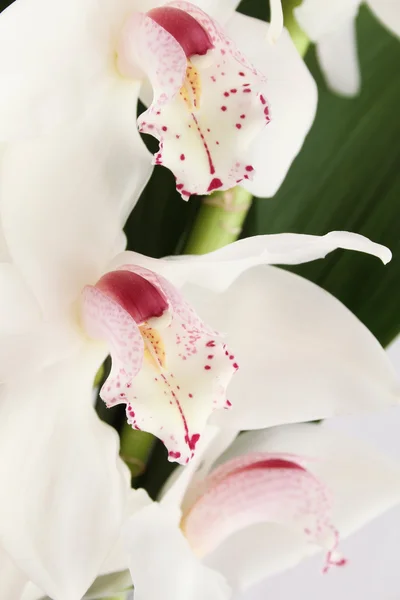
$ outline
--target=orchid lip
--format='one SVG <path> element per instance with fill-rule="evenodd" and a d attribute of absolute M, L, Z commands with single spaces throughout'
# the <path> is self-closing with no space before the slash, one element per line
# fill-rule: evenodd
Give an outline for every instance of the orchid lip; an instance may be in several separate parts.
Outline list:
<path fill-rule="evenodd" d="M 206 54 L 208 50 L 212 49 L 213 45 L 207 32 L 196 19 L 186 12 L 178 8 L 167 6 L 152 9 L 147 14 L 149 17 L 174 37 L 180 45 L 188 58 L 194 55 L 202 55 Z"/>

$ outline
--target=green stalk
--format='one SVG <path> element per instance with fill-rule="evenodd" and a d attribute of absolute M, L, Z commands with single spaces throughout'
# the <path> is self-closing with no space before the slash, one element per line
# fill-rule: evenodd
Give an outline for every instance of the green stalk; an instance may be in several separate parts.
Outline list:
<path fill-rule="evenodd" d="M 185 254 L 204 254 L 210 252 L 227 245 L 237 240 L 242 230 L 243 224 L 252 202 L 252 195 L 242 188 L 238 187 L 222 192 L 215 192 L 204 199 L 193 228 L 185 248 Z"/>
<path fill-rule="evenodd" d="M 204 198 L 195 223 L 186 244 L 184 254 L 205 254 L 223 247 L 237 240 L 240 235 L 247 215 L 252 203 L 252 195 L 239 186 L 230 190 L 219 192 L 215 192 Z M 144 472 L 155 444 L 155 437 L 148 433 L 134 430 L 125 422 L 121 434 L 121 456 L 128 466 L 134 479 Z M 293 14 L 293 8 L 301 3 L 301 0 L 284 0 L 283 7 L 285 24 L 300 54 L 304 56 L 308 48 L 310 41 L 297 23 Z"/>
<path fill-rule="evenodd" d="M 120 437 L 120 455 L 129 468 L 133 479 L 135 479 L 144 473 L 155 443 L 155 439 L 153 435 L 147 432 L 134 430 L 129 424 L 125 422 L 122 429 Z"/>

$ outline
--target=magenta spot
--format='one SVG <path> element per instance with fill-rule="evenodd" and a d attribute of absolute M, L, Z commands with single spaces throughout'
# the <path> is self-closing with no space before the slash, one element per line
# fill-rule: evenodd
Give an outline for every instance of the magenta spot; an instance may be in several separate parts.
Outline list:
<path fill-rule="evenodd" d="M 245 119 L 246 115 L 244 114 L 240 115 L 241 120 L 242 119 Z"/>
<path fill-rule="evenodd" d="M 229 407 L 233 406 L 232 405 L 232 404 L 227 398 L 226 403 L 226 405 Z"/>
<path fill-rule="evenodd" d="M 255 169 L 250 165 L 248 165 L 244 168 L 246 168 L 246 171 L 251 172 Z"/>
<path fill-rule="evenodd" d="M 243 93 L 251 93 L 251 89 L 250 89 L 246 87 L 247 88 L 243 89 Z"/>
<path fill-rule="evenodd" d="M 181 190 L 184 186 L 184 184 L 180 183 L 181 184 L 177 184 L 176 187 L 177 190 Z"/>
<path fill-rule="evenodd" d="M 231 360 L 235 359 L 234 358 L 234 355 L 230 355 L 229 358 Z"/>
<path fill-rule="evenodd" d="M 229 95 L 229 92 L 225 91 L 224 94 L 225 97 L 229 97 L 230 93 Z"/>
<path fill-rule="evenodd" d="M 213 340 L 211 340 L 206 343 L 206 347 L 215 347 L 215 341 Z"/>
<path fill-rule="evenodd" d="M 190 450 L 195 450 L 196 445 L 198 441 L 200 438 L 200 434 L 196 433 L 197 434 L 193 434 L 190 439 L 187 436 L 187 440 L 186 440 L 189 446 Z"/>
<path fill-rule="evenodd" d="M 185 155 L 183 154 L 180 155 L 180 160 L 183 161 L 185 160 Z"/>
<path fill-rule="evenodd" d="M 209 365 L 205 365 L 204 368 L 206 370 L 211 370 L 211 366 Z"/>
<path fill-rule="evenodd" d="M 242 72 L 237 73 L 239 74 L 239 76 L 243 77 L 246 75 L 244 74 L 246 73 Z"/>
<path fill-rule="evenodd" d="M 221 109 L 224 113 L 227 109 L 227 108 L 224 104 L 224 106 L 221 106 Z"/>
<path fill-rule="evenodd" d="M 178 134 L 177 133 L 175 137 L 177 138 L 175 139 L 180 139 L 180 135 Z"/>
<path fill-rule="evenodd" d="M 239 123 L 237 123 L 236 126 L 237 129 L 241 129 L 242 127 L 243 126 Z"/>
<path fill-rule="evenodd" d="M 264 114 L 267 115 L 269 115 L 269 109 L 267 106 L 264 110 Z"/>
<path fill-rule="evenodd" d="M 210 192 L 223 186 L 223 182 L 218 178 L 213 178 L 207 190 L 209 192 Z"/>
<path fill-rule="evenodd" d="M 234 88 L 229 91 L 233 94 L 237 93 L 237 89 Z"/>
<path fill-rule="evenodd" d="M 214 355 L 211 354 L 206 357 L 211 360 L 212 359 L 214 358 Z"/>
<path fill-rule="evenodd" d="M 167 127 L 165 126 L 163 126 L 162 129 L 162 131 L 165 131 L 163 132 L 167 131 Z"/>
<path fill-rule="evenodd" d="M 237 371 L 239 369 L 239 365 L 235 362 L 234 364 L 233 362 L 233 366 Z"/>
<path fill-rule="evenodd" d="M 169 451 L 168 456 L 171 458 L 176 459 L 180 458 L 181 454 L 179 451 L 175 452 L 173 451 Z"/>
<path fill-rule="evenodd" d="M 189 398 L 193 398 L 193 394 L 191 393 L 188 394 Z"/>

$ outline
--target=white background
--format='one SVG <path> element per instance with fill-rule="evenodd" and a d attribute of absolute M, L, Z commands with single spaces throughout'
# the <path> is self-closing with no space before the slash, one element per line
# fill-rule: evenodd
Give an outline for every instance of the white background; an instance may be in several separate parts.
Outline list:
<path fill-rule="evenodd" d="M 325 575 L 321 574 L 322 556 L 316 556 L 303 562 L 295 568 L 270 578 L 254 587 L 236 600 L 394 600 L 400 600 L 400 505 L 368 524 L 361 530 L 340 543 L 341 552 L 350 560 L 345 567 L 332 569 Z M 330 420 L 331 426 L 368 441 L 400 462 L 400 407 L 395 407 L 380 414 L 338 418 Z M 400 339 L 388 351 L 400 374 Z"/>

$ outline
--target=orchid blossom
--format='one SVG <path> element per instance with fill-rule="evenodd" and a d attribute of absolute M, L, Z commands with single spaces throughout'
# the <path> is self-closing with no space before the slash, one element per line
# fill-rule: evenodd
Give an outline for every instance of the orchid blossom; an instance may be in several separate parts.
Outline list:
<path fill-rule="evenodd" d="M 234 432 L 217 435 L 216 428 L 208 430 L 206 444 L 193 464 L 175 472 L 167 483 L 158 502 L 152 502 L 142 490 L 133 492 L 130 517 L 117 544 L 104 565 L 104 572 L 118 568 L 118 573 L 100 579 L 86 598 L 94 598 L 92 591 L 118 593 L 129 584 L 124 570 L 129 566 L 136 600 L 151 600 L 162 595 L 165 600 L 199 600 L 206 598 L 229 600 L 235 591 L 241 591 L 267 577 L 293 566 L 321 549 L 326 557 L 320 563 L 325 574 L 331 567 L 347 565 L 347 558 L 340 552 L 339 541 L 396 504 L 400 501 L 400 468 L 366 444 L 335 433 L 326 425 L 298 424 L 278 427 L 242 434 L 230 445 Z"/>
<path fill-rule="evenodd" d="M 336 92 L 348 96 L 358 94 L 360 87 L 360 75 L 357 52 L 356 29 L 356 17 L 363 0 L 303 0 L 302 4 L 294 9 L 295 15 L 301 27 L 313 42 L 317 43 L 317 52 L 321 68 L 331 89 Z M 366 0 L 366 4 L 384 26 L 395 35 L 400 36 L 400 3 L 396 0 Z"/>
<path fill-rule="evenodd" d="M 55 600 L 72 600 L 82 595 L 96 576 L 120 529 L 129 488 L 126 471 L 118 458 L 115 432 L 97 419 L 92 406 L 91 386 L 96 372 L 110 351 L 113 368 L 100 393 L 108 404 L 126 403 L 129 423 L 159 436 L 167 446 L 170 459 L 184 464 L 192 458 L 210 415 L 225 426 L 250 428 L 325 417 L 336 413 L 372 409 L 398 402 L 399 392 L 395 374 L 382 348 L 364 326 L 333 297 L 304 279 L 265 264 L 294 264 L 318 258 L 340 246 L 379 255 L 385 263 L 390 257 L 390 251 L 355 234 L 336 231 L 323 237 L 287 234 L 246 239 L 208 255 L 157 260 L 121 250 L 121 209 L 100 203 L 86 217 L 72 178 L 61 189 L 58 179 L 44 178 L 27 161 L 24 182 L 13 166 L 15 146 L 4 151 L 2 185 L 15 202 L 0 204 L 0 215 L 3 226 L 1 275 L 2 279 L 2 379 L 0 452 L 2 481 L 0 531 L 1 545 L 16 571 L 2 583 L 20 585 L 20 573 Z M 29 190 L 34 189 L 38 177 L 41 203 L 28 219 L 15 218 Z M 268 389 L 270 402 L 259 401 L 259 392 Z M 63 219 L 63 227 L 55 228 L 56 210 Z M 70 203 L 58 204 L 58 190 Z"/>
<path fill-rule="evenodd" d="M 85 166 L 102 162 L 109 173 L 109 184 L 115 196 L 122 194 L 131 201 L 137 198 L 151 171 L 151 164 L 161 164 L 172 169 L 182 198 L 243 185 L 257 195 L 272 196 L 280 186 L 314 119 L 317 99 L 316 85 L 286 31 L 274 46 L 266 41 L 267 23 L 235 13 L 236 1 L 213 2 L 200 0 L 195 5 L 182 1 L 166 3 L 149 0 L 71 0 L 67 3 L 50 0 L 16 0 L 0 17 L 0 73 L 4 91 L 0 100 L 0 140 L 18 144 L 28 138 L 34 149 L 35 162 L 42 166 L 46 145 L 51 144 L 58 170 L 79 171 L 84 176 Z M 82 161 L 62 163 L 62 154 L 73 132 L 91 149 Z M 161 146 L 152 160 L 139 136 L 136 125 L 136 107 L 139 94 L 149 107 L 138 119 L 139 130 L 155 136 Z M 93 172 L 84 184 L 88 194 L 99 194 L 98 179 Z"/>

